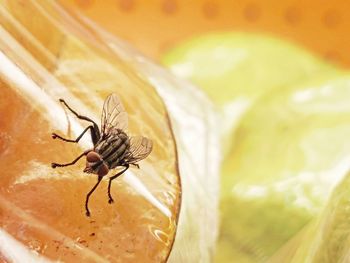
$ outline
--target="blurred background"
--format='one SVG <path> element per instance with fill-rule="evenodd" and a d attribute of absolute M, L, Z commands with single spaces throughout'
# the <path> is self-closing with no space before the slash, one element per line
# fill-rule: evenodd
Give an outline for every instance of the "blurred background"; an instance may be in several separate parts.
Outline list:
<path fill-rule="evenodd" d="M 348 31 L 350 24 L 350 19 L 347 15 L 350 5 L 347 0 L 328 1 L 324 0 L 318 1 L 297 1 L 293 0 L 277 1 L 273 0 L 261 1 L 231 0 L 194 0 L 190 1 L 182 0 L 153 0 L 149 1 L 131 0 L 106 0 L 102 2 L 94 0 L 59 0 L 66 6 L 73 9 L 78 9 L 86 15 L 97 22 L 109 31 L 126 40 L 136 47 L 145 54 L 154 59 L 158 59 L 163 53 L 185 39 L 208 32 L 233 30 L 268 33 L 299 44 L 326 59 L 343 66 L 350 66 L 350 38 Z"/>

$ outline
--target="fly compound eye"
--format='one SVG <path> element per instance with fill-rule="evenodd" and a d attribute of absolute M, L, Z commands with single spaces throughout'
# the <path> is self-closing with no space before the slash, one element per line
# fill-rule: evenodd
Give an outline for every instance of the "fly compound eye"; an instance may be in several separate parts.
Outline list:
<path fill-rule="evenodd" d="M 108 175 L 109 170 L 106 164 L 104 162 L 100 167 L 98 171 L 98 175 L 101 177 L 106 175 L 107 173 Z"/>
<path fill-rule="evenodd" d="M 93 151 L 92 151 L 88 153 L 86 157 L 88 162 L 93 163 L 100 161 L 101 159 L 100 155 Z"/>

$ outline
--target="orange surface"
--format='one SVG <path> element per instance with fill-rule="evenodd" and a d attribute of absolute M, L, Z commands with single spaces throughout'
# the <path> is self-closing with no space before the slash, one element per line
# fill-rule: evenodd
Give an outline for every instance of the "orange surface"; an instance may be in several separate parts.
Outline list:
<path fill-rule="evenodd" d="M 225 0 L 208 1 L 204 0 L 151 0 L 147 1 L 127 0 L 59 0 L 70 8 L 78 7 L 85 14 L 116 35 L 127 40 L 147 55 L 156 59 L 165 51 L 178 42 L 194 35 L 215 30 L 236 30 L 268 33 L 297 43 L 340 65 L 350 66 L 350 35 L 348 31 L 350 27 L 350 17 L 348 13 L 350 9 L 350 2 L 345 0 L 328 1 L 324 0 L 303 1 L 287 0 L 282 1 L 272 0 L 261 1 L 253 0 L 237 0 L 233 1 Z"/>
<path fill-rule="evenodd" d="M 3 168 L 0 184 L 0 240 L 0 263 L 5 258 L 10 262 L 31 262 L 23 259 L 25 254 L 17 252 L 18 247 L 28 248 L 29 255 L 39 254 L 56 261 L 69 262 L 165 262 L 171 250 L 175 235 L 181 199 L 180 179 L 178 172 L 176 148 L 165 105 L 153 87 L 139 76 L 138 72 L 116 54 L 107 51 L 102 44 L 95 46 L 71 32 L 80 32 L 77 25 L 68 19 L 64 20 L 52 1 L 0 1 L 0 51 L 2 55 L 0 69 L 0 164 Z M 86 164 L 85 157 L 72 166 L 52 169 L 51 162 L 65 163 L 71 161 L 82 152 L 93 147 L 90 143 L 75 145 L 52 139 L 51 132 L 73 139 L 87 126 L 86 122 L 80 122 L 62 107 L 57 99 L 64 98 L 78 113 L 94 118 L 99 124 L 103 101 L 112 92 L 118 94 L 128 114 L 130 136 L 142 135 L 151 139 L 154 146 L 151 155 L 139 163 L 141 169 L 129 168 L 130 172 L 113 181 L 111 193 L 115 200 L 113 204 L 108 204 L 108 176 L 113 176 L 119 170 L 110 171 L 90 198 L 89 206 L 92 217 L 85 216 L 85 196 L 96 183 L 96 175 L 83 173 Z M 16 246 L 4 239 L 4 233 L 22 243 Z M 98 38 L 91 34 L 89 39 L 98 43 Z M 11 260 L 14 254 L 19 260 Z"/>
<path fill-rule="evenodd" d="M 65 262 L 106 262 L 106 260 L 128 262 L 162 262 L 168 255 L 174 234 L 173 229 L 169 228 L 169 218 L 164 215 L 120 180 L 113 181 L 112 194 L 117 201 L 112 205 L 108 204 L 106 197 L 107 183 L 105 179 L 91 197 L 90 202 L 91 217 L 85 217 L 84 205 L 85 195 L 96 182 L 96 176 L 83 175 L 84 160 L 68 169 L 52 170 L 49 165 L 53 160 L 62 162 L 73 159 L 82 152 L 75 145 L 65 144 L 59 141 L 53 141 L 49 133 L 53 128 L 40 112 L 33 109 L 34 102 L 28 103 L 10 87 L 0 81 L 0 86 L 4 100 L 0 104 L 0 112 L 2 116 L 6 116 L 6 121 L 0 121 L 1 135 L 6 140 L 1 140 L 0 149 L 5 151 L 0 160 L 0 164 L 6 167 L 11 162 L 11 167 L 2 176 L 0 195 L 0 222 L 1 228 L 32 250 L 50 259 Z"/>

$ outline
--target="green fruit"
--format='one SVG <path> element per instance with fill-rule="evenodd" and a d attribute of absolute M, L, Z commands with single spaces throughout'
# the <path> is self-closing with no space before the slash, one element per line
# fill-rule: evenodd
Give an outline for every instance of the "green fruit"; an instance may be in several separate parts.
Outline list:
<path fill-rule="evenodd" d="M 275 38 L 245 33 L 217 33 L 194 38 L 177 46 L 163 56 L 162 62 L 171 69 L 171 71 L 177 75 L 191 80 L 200 87 L 219 105 L 224 105 L 233 101 L 239 98 L 250 99 L 255 98 L 275 87 L 289 86 L 313 76 L 321 75 L 325 72 L 334 70 L 332 67 L 312 55 L 308 52 L 296 46 Z"/>
<path fill-rule="evenodd" d="M 350 204 L 350 173 L 348 172 L 339 184 L 333 191 L 327 205 L 319 217 L 310 224 L 304 230 L 289 242 L 273 256 L 271 263 L 280 263 L 282 258 L 284 263 L 289 263 L 307 262 L 314 263 L 322 262 L 326 263 L 339 262 L 345 263 L 350 261 L 349 251 L 350 247 L 350 212 L 349 208 Z"/>
<path fill-rule="evenodd" d="M 216 262 L 260 262 L 268 259 L 317 215 L 327 201 L 331 190 L 339 179 L 346 156 L 350 154 L 350 144 L 348 139 L 350 132 L 350 77 L 298 47 L 274 38 L 242 33 L 222 33 L 198 37 L 180 45 L 165 55 L 162 61 L 177 75 L 190 79 L 205 91 L 221 110 L 223 126 L 218 128 L 225 131 L 222 143 L 225 151 L 222 171 L 221 208 L 221 229 Z"/>
<path fill-rule="evenodd" d="M 222 223 L 220 244 L 233 240 L 233 244 L 244 244 L 245 250 L 251 258 L 251 262 L 267 259 L 317 215 L 329 198 L 329 193 L 344 174 L 350 154 L 350 104 L 348 100 L 350 96 L 350 76 L 335 76 L 333 77 L 323 77 L 323 80 L 311 81 L 301 85 L 283 89 L 261 97 L 243 117 L 238 128 L 234 139 L 235 143 L 224 162 L 222 174 Z M 233 246 L 232 251 L 242 249 L 238 246 Z"/>

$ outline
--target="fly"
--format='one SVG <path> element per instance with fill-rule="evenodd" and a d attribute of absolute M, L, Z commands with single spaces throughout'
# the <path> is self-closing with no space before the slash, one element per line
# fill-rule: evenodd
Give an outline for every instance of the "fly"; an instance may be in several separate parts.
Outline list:
<path fill-rule="evenodd" d="M 76 158 L 72 162 L 63 164 L 55 163 L 51 164 L 52 168 L 69 166 L 74 164 L 84 156 L 86 156 L 86 166 L 84 170 L 85 173 L 92 173 L 98 175 L 97 182 L 89 192 L 86 197 L 85 206 L 87 216 L 90 216 L 90 211 L 88 205 L 90 196 L 98 186 L 104 176 L 111 170 L 118 167 L 123 169 L 109 178 L 108 191 L 108 201 L 111 205 L 114 201 L 110 193 L 112 181 L 121 175 L 131 166 L 139 167 L 137 162 L 147 157 L 152 150 L 153 144 L 151 140 L 142 136 L 128 136 L 126 132 L 128 125 L 128 116 L 121 102 L 116 94 L 111 94 L 106 99 L 103 106 L 101 121 L 101 128 L 91 119 L 85 116 L 79 114 L 75 111 L 62 99 L 58 100 L 79 119 L 90 122 L 90 125 L 74 140 L 65 138 L 55 133 L 52 133 L 52 138 L 61 140 L 66 142 L 77 143 L 87 131 L 90 131 L 93 148 L 85 151 Z"/>

